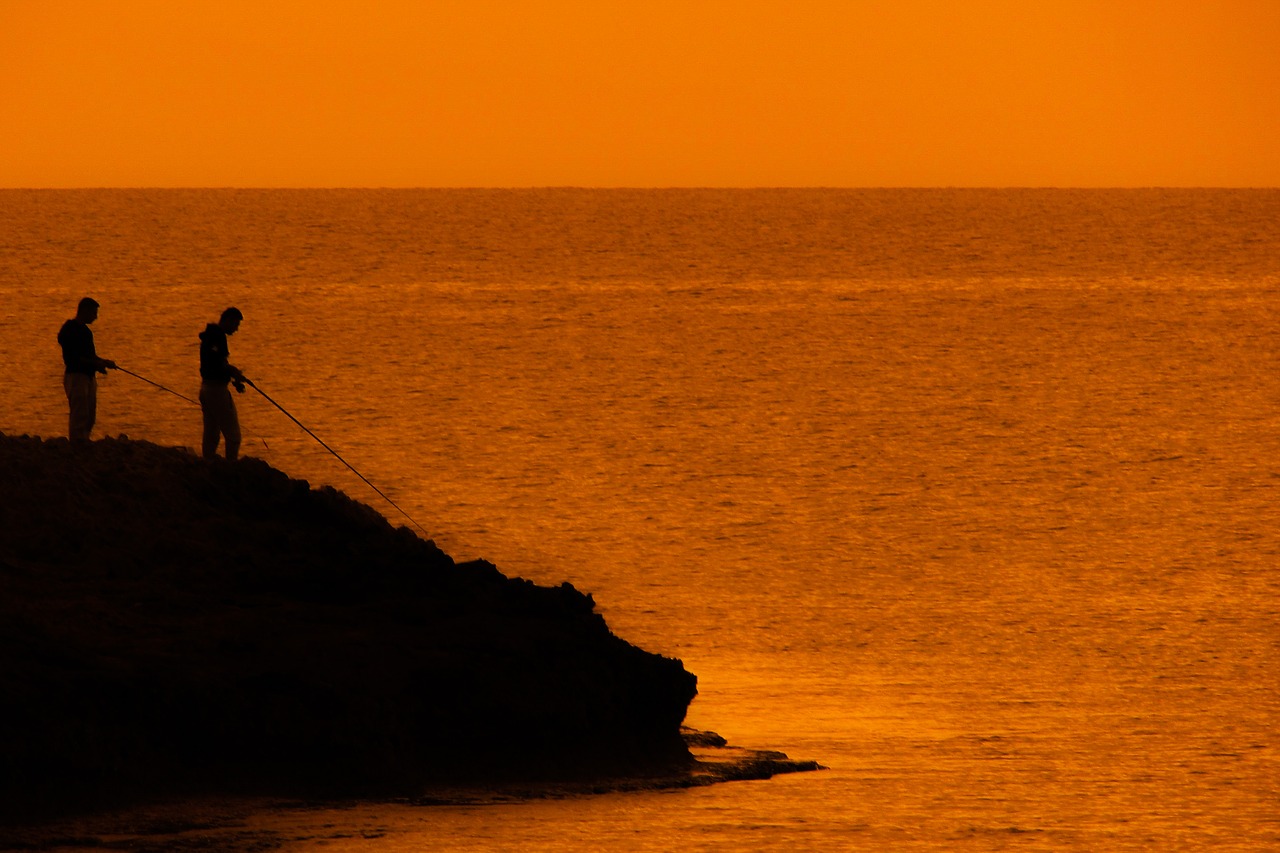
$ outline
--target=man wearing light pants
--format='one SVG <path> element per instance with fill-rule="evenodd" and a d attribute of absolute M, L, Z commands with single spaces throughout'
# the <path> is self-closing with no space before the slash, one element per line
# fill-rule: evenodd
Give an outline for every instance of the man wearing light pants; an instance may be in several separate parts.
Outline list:
<path fill-rule="evenodd" d="M 244 378 L 240 370 L 229 363 L 228 336 L 235 334 L 243 318 L 242 312 L 232 306 L 223 312 L 218 323 L 210 323 L 200 335 L 200 370 L 202 381 L 199 397 L 203 416 L 203 430 L 202 451 L 205 459 L 215 458 L 220 439 L 225 440 L 225 455 L 228 460 L 237 460 L 241 439 L 241 434 L 235 405 L 228 386 L 233 384 L 238 392 L 244 391 Z"/>
<path fill-rule="evenodd" d="M 107 369 L 117 367 L 113 361 L 98 357 L 92 332 L 88 326 L 98 318 L 99 302 L 86 296 L 79 302 L 75 317 L 66 321 L 58 332 L 57 340 L 61 347 L 65 367 L 64 388 L 69 404 L 69 439 L 74 442 L 88 442 L 96 419 L 96 373 L 105 373 Z"/>

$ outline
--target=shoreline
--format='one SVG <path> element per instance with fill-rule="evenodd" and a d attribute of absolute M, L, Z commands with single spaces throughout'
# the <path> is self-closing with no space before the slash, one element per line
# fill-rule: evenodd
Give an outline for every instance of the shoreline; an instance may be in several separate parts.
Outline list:
<path fill-rule="evenodd" d="M 717 734 L 684 729 L 682 733 L 694 756 L 694 763 L 682 771 L 646 777 L 606 778 L 582 782 L 482 787 L 437 786 L 411 796 L 321 799 L 262 797 L 210 796 L 162 800 L 113 810 L 109 809 L 26 824 L 0 824 L 0 848 L 11 850 L 83 849 L 193 851 L 214 849 L 228 853 L 270 850 L 305 840 L 320 843 L 358 837 L 373 839 L 388 833 L 384 827 L 367 829 L 306 820 L 308 813 L 342 811 L 376 813 L 381 809 L 402 808 L 495 807 L 540 801 L 688 789 L 735 781 L 765 780 L 777 775 L 827 769 L 816 762 L 791 760 L 782 753 L 733 747 Z"/>
<path fill-rule="evenodd" d="M 184 450 L 126 439 L 100 439 L 87 445 L 0 433 L 0 691 L 10 696 L 16 719 L 0 736 L 0 822 L 147 802 L 166 796 L 384 797 L 426 790 L 624 790 L 633 785 L 682 787 L 817 768 L 776 753 L 734 751 L 715 735 L 689 733 L 681 727 L 698 680 L 680 661 L 643 651 L 612 633 L 590 597 L 567 584 L 549 588 L 505 575 L 486 561 L 458 563 L 405 527 L 395 528 L 376 511 L 327 486 L 316 489 L 255 459 L 205 461 Z"/>

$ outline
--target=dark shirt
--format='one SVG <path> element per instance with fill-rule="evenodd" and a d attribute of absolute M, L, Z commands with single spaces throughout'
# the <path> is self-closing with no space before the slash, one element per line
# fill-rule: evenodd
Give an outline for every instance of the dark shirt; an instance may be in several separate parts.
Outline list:
<path fill-rule="evenodd" d="M 200 373 L 204 383 L 225 385 L 230 382 L 232 375 L 229 363 L 228 336 L 218 324 L 209 324 L 199 336 L 201 342 L 200 351 Z"/>
<path fill-rule="evenodd" d="M 99 371 L 106 372 L 99 365 L 92 332 L 87 324 L 75 317 L 65 322 L 58 333 L 57 339 L 61 347 L 66 372 L 86 375 L 92 377 Z"/>

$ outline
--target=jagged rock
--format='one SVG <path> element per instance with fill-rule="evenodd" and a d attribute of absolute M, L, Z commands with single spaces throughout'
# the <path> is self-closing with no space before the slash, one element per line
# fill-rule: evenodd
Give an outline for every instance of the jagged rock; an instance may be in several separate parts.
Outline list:
<path fill-rule="evenodd" d="M 669 772 L 693 762 L 679 728 L 697 684 L 680 662 L 642 651 L 612 634 L 590 598 L 567 584 L 548 588 L 508 577 L 484 561 L 458 564 L 428 541 L 331 488 L 314 489 L 255 459 L 205 461 L 183 450 L 120 438 L 84 443 L 0 435 L 0 814 L 48 805 L 179 792 L 352 793 L 406 791 L 425 784 L 578 779 L 598 775 Z"/>

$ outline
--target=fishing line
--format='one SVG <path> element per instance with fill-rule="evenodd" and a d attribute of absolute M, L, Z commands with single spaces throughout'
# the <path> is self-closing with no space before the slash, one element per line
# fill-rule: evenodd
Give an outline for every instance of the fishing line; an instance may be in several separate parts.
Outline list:
<path fill-rule="evenodd" d="M 425 535 L 429 537 L 428 533 L 418 522 L 346 460 L 293 415 L 250 380 L 246 378 L 244 382 L 250 386 L 295 423 L 356 475 L 407 519 Z"/>
<path fill-rule="evenodd" d="M 178 397 L 192 404 L 199 405 L 198 402 L 180 393 L 120 366 L 116 365 L 114 369 L 121 371 Z"/>

